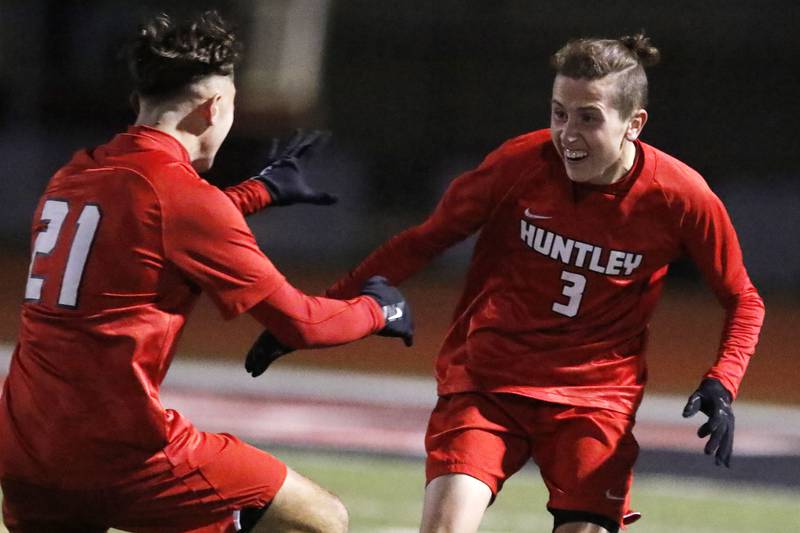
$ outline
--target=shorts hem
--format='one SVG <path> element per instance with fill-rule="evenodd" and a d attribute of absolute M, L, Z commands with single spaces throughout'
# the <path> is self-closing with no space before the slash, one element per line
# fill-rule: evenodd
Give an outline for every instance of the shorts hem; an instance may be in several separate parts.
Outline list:
<path fill-rule="evenodd" d="M 483 483 L 489 488 L 494 498 L 501 489 L 494 477 L 477 467 L 463 463 L 443 463 L 426 467 L 426 486 L 435 479 L 444 475 L 453 474 L 464 474 L 474 478 Z"/>

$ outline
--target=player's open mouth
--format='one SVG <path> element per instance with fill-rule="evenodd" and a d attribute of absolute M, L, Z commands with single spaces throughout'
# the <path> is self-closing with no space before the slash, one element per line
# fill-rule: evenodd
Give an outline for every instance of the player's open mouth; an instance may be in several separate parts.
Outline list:
<path fill-rule="evenodd" d="M 588 152 L 584 150 L 573 150 L 564 148 L 564 155 L 565 159 L 569 162 L 578 162 L 588 157 Z"/>

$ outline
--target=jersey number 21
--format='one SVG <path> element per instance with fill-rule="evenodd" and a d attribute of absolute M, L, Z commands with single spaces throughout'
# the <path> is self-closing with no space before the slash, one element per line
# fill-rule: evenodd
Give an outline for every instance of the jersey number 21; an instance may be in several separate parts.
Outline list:
<path fill-rule="evenodd" d="M 79 288 L 88 255 L 101 218 L 99 205 L 88 203 L 83 206 L 77 221 L 77 225 L 64 268 L 62 282 L 58 300 L 59 305 L 73 308 L 77 306 Z M 40 222 L 46 224 L 45 229 L 39 232 L 34 243 L 25 293 L 25 301 L 40 301 L 43 284 L 47 281 L 46 276 L 33 275 L 34 265 L 39 255 L 50 255 L 56 247 L 65 220 L 69 211 L 69 203 L 62 200 L 47 200 L 43 206 Z"/>

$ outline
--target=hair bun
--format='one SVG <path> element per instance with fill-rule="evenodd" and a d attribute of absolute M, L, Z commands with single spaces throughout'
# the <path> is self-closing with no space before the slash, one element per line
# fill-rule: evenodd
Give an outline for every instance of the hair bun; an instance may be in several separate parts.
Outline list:
<path fill-rule="evenodd" d="M 642 31 L 633 35 L 620 37 L 620 42 L 638 57 L 640 63 L 645 67 L 649 67 L 658 63 L 660 59 L 660 53 L 658 49 L 651 44 L 650 39 Z"/>

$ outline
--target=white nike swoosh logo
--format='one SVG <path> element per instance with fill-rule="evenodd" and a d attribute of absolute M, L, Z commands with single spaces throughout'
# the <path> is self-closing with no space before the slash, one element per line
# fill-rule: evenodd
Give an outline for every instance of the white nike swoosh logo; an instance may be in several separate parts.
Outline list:
<path fill-rule="evenodd" d="M 539 215 L 532 212 L 527 207 L 524 213 L 525 217 L 532 219 L 550 219 L 553 217 L 551 216 Z"/>
<path fill-rule="evenodd" d="M 388 309 L 385 308 L 386 312 L 391 310 L 391 315 L 387 314 L 385 319 L 387 323 L 399 319 L 403 317 L 403 310 L 401 305 L 393 305 L 391 306 L 386 306 Z"/>
<path fill-rule="evenodd" d="M 606 491 L 605 496 L 607 499 L 614 500 L 622 501 L 626 499 L 624 496 L 621 497 L 613 495 L 610 489 Z"/>

